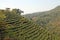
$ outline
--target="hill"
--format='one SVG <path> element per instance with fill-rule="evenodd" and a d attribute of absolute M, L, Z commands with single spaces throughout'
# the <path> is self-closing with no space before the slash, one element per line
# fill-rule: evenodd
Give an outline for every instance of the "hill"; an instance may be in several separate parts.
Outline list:
<path fill-rule="evenodd" d="M 53 31 L 55 35 L 57 35 L 56 39 L 58 37 L 59 39 L 60 35 L 60 6 L 57 6 L 57 7 L 51 10 L 43 12 L 38 12 L 30 14 L 25 15 L 23 16 L 33 21 L 37 24 L 38 24 L 44 28 L 46 28 L 51 31 Z"/>
<path fill-rule="evenodd" d="M 9 10 L 0 10 L 0 40 L 54 40 L 55 38 L 55 34 L 52 33 L 55 33 L 51 31 L 51 33 L 49 30 L 42 27 L 36 24 L 24 17 L 18 14 L 22 12 L 18 12 L 17 14 L 17 9 L 16 9 L 11 11 Z M 59 40 L 59 39 L 58 38 L 58 40 Z"/>
<path fill-rule="evenodd" d="M 38 12 L 30 14 L 24 15 L 23 16 L 29 19 L 34 21 L 40 25 L 41 24 L 42 25 L 48 23 L 48 22 L 53 20 L 54 22 L 55 19 L 59 20 L 60 12 L 60 6 L 57 6 L 57 7 L 49 11 L 42 12 Z"/>

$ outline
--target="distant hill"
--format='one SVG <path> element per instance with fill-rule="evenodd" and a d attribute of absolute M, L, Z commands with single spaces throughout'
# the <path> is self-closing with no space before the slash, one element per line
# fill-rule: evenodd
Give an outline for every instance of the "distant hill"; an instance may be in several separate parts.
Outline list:
<path fill-rule="evenodd" d="M 44 28 L 46 28 L 51 31 L 54 31 L 54 35 L 55 33 L 58 37 L 59 35 L 58 39 L 60 36 L 60 6 L 57 6 L 57 7 L 51 10 L 43 12 L 38 12 L 30 14 L 25 15 L 23 16 L 33 21 L 37 24 L 38 24 Z"/>
<path fill-rule="evenodd" d="M 29 19 L 34 21 L 35 19 L 35 22 L 39 24 L 43 22 L 44 23 L 46 23 L 46 21 L 50 21 L 56 19 L 56 18 L 59 19 L 60 13 L 60 6 L 57 6 L 57 7 L 49 11 L 42 12 L 38 12 L 30 14 L 25 15 L 23 16 Z"/>
<path fill-rule="evenodd" d="M 60 40 L 56 38 L 57 36 L 56 37 L 53 31 L 49 31 L 49 30 L 38 25 L 30 20 L 29 20 L 26 18 L 18 14 L 16 10 L 12 11 L 7 11 L 9 10 L 5 11 L 7 10 L 0 10 L 0 40 L 55 40 L 53 39 Z"/>

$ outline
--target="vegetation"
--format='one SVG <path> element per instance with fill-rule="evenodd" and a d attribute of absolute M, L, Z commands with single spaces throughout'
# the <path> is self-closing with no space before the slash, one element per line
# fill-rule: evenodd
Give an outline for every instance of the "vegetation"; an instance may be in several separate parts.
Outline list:
<path fill-rule="evenodd" d="M 0 40 L 60 40 L 60 10 L 58 10 L 60 7 L 58 7 L 54 9 L 49 11 L 51 11 L 43 12 L 41 13 L 40 15 L 39 14 L 35 14 L 31 16 L 31 15 L 29 16 L 29 15 L 28 16 L 27 15 L 23 17 L 21 14 L 23 11 L 20 10 L 18 9 L 12 9 L 11 11 L 10 8 L 7 8 L 6 10 L 0 10 Z M 42 13 L 44 13 L 43 15 Z M 29 20 L 30 18 L 31 20 Z M 39 16 L 38 16 L 39 15 Z"/>
<path fill-rule="evenodd" d="M 25 17 L 33 21 L 37 24 L 38 24 L 42 27 L 47 29 L 51 32 L 53 32 L 52 35 L 54 35 L 55 39 L 53 38 L 55 40 L 59 40 L 60 38 L 60 6 L 57 6 L 57 7 L 49 11 L 42 12 L 38 12 L 31 14 L 24 15 L 24 17 Z M 52 39 L 51 38 L 51 40 L 52 40 Z"/>
<path fill-rule="evenodd" d="M 17 9 L 11 10 L 8 8 L 5 10 L 0 10 L 0 40 L 49 40 L 53 38 L 49 37 L 49 36 L 53 35 L 49 32 L 49 30 L 39 26 L 39 25 L 36 24 L 29 20 L 25 18 L 20 15 L 19 16 L 19 11 L 17 14 Z M 20 13 L 21 13 L 21 12 L 20 11 Z"/>

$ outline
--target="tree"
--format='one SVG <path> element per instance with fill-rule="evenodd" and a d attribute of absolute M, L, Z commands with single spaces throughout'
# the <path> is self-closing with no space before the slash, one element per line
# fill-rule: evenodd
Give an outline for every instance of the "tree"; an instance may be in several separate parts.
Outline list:
<path fill-rule="evenodd" d="M 19 9 L 12 9 L 12 12 L 15 13 L 19 14 L 19 15 L 24 12 Z"/>

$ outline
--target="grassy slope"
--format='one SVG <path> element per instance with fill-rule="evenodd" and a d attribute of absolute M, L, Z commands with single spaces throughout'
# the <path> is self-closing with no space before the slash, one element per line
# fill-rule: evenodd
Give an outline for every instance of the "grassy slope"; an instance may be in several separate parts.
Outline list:
<path fill-rule="evenodd" d="M 55 37 L 51 34 L 54 33 L 49 31 L 49 30 L 39 26 L 40 25 L 37 25 L 31 21 L 25 18 L 20 15 L 10 12 L 5 13 L 7 12 L 2 13 L 4 12 L 0 12 L 3 14 L 0 14 L 0 40 L 51 40 L 52 39 L 53 40 Z M 2 18 L 2 16 L 3 16 L 3 17 Z M 54 38 L 53 39 L 53 37 L 54 37 Z"/>

